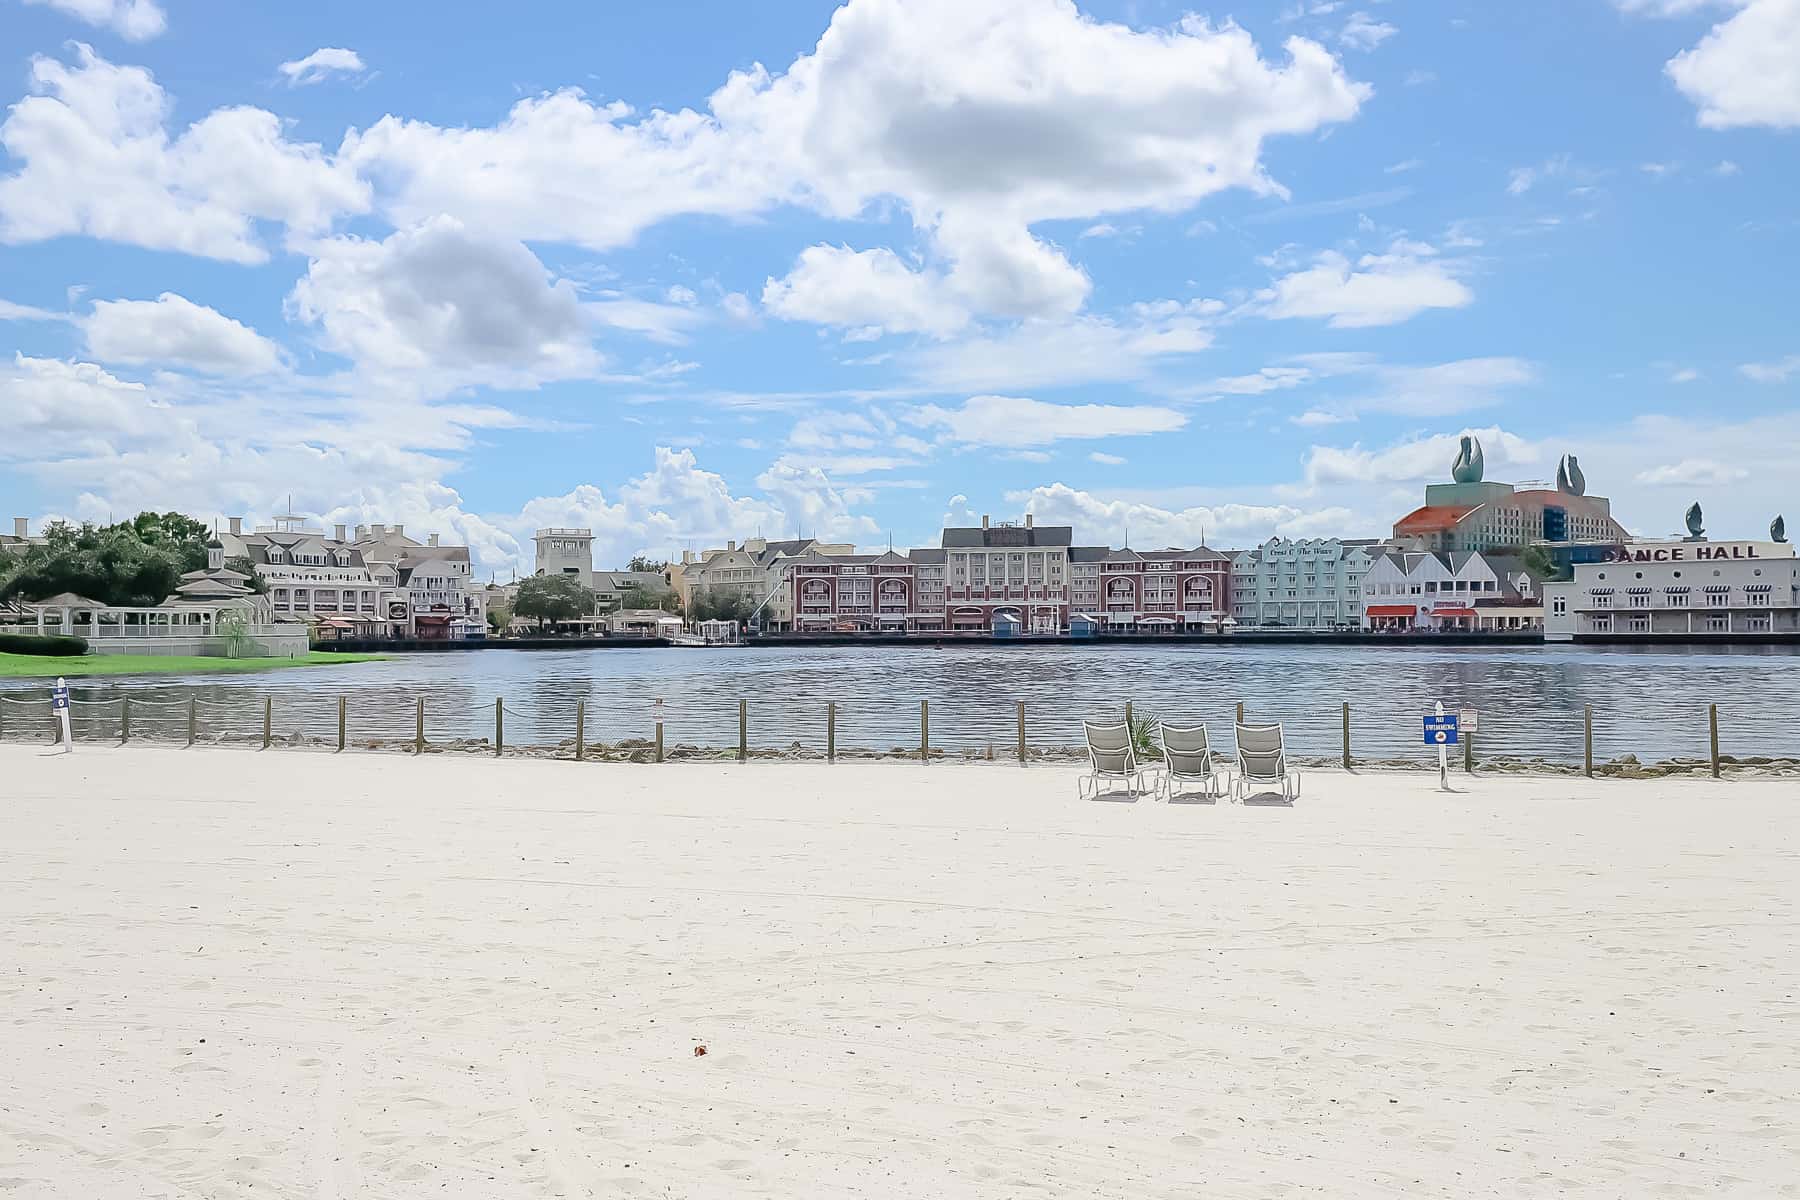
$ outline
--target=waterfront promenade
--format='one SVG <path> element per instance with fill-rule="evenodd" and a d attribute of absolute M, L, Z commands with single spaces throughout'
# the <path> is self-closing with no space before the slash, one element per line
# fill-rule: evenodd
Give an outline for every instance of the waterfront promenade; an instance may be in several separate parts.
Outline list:
<path fill-rule="evenodd" d="M 22 1196 L 878 1196 L 1791 1196 L 1796 861 L 1800 851 L 1792 782 L 1477 778 L 1445 796 L 1428 776 L 1310 772 L 1298 807 L 1077 802 L 1072 767 L 673 764 L 661 771 L 540 761 L 125 747 L 61 756 L 0 744 L 0 927 L 8 932 L 0 1053 L 11 1066 L 0 1109 L 0 1176 Z"/>

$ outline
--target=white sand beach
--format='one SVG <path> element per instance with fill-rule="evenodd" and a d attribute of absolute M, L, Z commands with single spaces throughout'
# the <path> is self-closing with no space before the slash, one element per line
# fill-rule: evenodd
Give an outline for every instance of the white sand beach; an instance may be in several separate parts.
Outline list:
<path fill-rule="evenodd" d="M 1478 778 L 1443 796 L 1425 775 L 1311 774 L 1296 808 L 1077 801 L 1070 767 L 737 764 L 640 766 L 133 747 L 49 757 L 41 747 L 0 746 L 0 1197 L 1343 1197 L 1800 1197 L 1799 787 L 1791 782 Z"/>

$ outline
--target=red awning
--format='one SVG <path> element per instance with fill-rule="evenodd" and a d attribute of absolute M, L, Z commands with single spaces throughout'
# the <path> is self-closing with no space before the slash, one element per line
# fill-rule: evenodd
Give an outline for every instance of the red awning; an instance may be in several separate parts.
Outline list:
<path fill-rule="evenodd" d="M 1369 617 L 1413 617 L 1416 609 L 1410 605 L 1375 605 L 1367 607 L 1366 612 Z"/>
<path fill-rule="evenodd" d="M 1472 608 L 1464 607 L 1441 607 L 1433 610 L 1433 615 L 1437 617 L 1473 617 L 1477 615 L 1476 611 Z"/>
<path fill-rule="evenodd" d="M 453 618 L 447 614 L 418 614 L 415 619 L 417 623 L 424 624 L 429 623 L 440 624 L 449 623 Z"/>

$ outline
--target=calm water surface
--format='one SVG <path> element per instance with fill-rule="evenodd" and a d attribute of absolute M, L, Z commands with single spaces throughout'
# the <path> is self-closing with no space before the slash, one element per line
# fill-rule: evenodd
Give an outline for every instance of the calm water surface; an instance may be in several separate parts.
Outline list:
<path fill-rule="evenodd" d="M 824 747 L 827 701 L 837 702 L 839 748 L 918 747 L 920 700 L 930 700 L 933 747 L 1008 755 L 1016 744 L 1016 702 L 1025 701 L 1031 745 L 1079 745 L 1081 718 L 1119 713 L 1125 701 L 1168 720 L 1205 720 L 1224 745 L 1238 700 L 1253 718 L 1283 721 L 1298 754 L 1336 755 L 1342 701 L 1352 705 L 1354 753 L 1360 757 L 1424 756 L 1418 717 L 1435 702 L 1480 713 L 1480 752 L 1576 762 L 1582 755 L 1582 706 L 1594 706 L 1596 757 L 1705 755 L 1708 703 L 1719 703 L 1724 753 L 1800 755 L 1800 657 L 1793 648 L 1643 648 L 1201 645 L 1129 647 L 955 647 L 505 650 L 402 655 L 386 662 L 216 678 L 122 677 L 75 688 L 77 736 L 117 737 L 121 696 L 133 696 L 133 737 L 185 737 L 189 696 L 202 734 L 259 734 L 265 697 L 272 699 L 275 734 L 335 738 L 338 697 L 346 697 L 350 740 L 413 738 L 417 699 L 425 698 L 428 739 L 493 736 L 495 698 L 505 699 L 507 744 L 553 743 L 573 736 L 576 700 L 586 700 L 589 741 L 650 736 L 654 699 L 663 698 L 667 745 L 736 746 L 738 699 L 749 701 L 750 742 L 755 748 Z M 0 704 L 0 736 L 42 736 L 47 682 L 0 679 L 0 694 L 36 705 Z"/>

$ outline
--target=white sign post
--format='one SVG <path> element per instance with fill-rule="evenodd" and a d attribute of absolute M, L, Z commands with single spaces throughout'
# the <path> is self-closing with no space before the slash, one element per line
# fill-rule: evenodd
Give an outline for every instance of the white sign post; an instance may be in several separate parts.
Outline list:
<path fill-rule="evenodd" d="M 1448 770 L 1447 759 L 1448 747 L 1459 742 L 1459 717 L 1455 714 L 1446 714 L 1443 703 L 1437 702 L 1434 707 L 1434 714 L 1423 717 L 1423 732 L 1425 745 L 1437 747 L 1439 761 L 1441 790 L 1449 791 L 1447 774 Z"/>
<path fill-rule="evenodd" d="M 69 690 L 64 678 L 58 677 L 52 695 L 52 706 L 53 714 L 59 723 L 63 754 L 72 753 L 72 737 L 70 725 L 70 703 Z"/>

